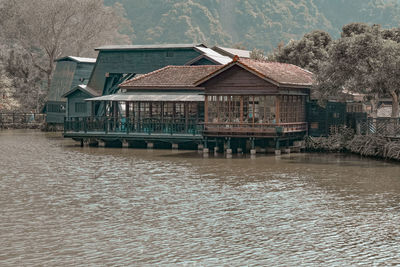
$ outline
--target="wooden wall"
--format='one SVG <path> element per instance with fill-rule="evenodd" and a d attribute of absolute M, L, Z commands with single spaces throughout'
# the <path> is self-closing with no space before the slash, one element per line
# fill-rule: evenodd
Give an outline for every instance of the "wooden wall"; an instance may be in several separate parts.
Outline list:
<path fill-rule="evenodd" d="M 247 94 L 249 95 L 254 94 L 278 94 L 279 92 L 277 86 L 262 79 L 261 78 L 238 66 L 234 66 L 229 69 L 223 72 L 211 79 L 200 85 L 201 86 L 205 87 L 205 94 Z"/>

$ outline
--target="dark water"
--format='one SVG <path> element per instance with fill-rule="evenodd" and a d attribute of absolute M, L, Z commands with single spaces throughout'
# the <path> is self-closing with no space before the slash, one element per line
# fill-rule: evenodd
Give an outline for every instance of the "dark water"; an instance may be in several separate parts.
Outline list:
<path fill-rule="evenodd" d="M 232 266 L 243 265 L 306 266 L 393 265 L 400 264 L 400 164 L 363 159 L 354 156 L 295 154 L 278 158 L 271 156 L 227 159 L 210 157 L 206 159 L 194 152 L 159 150 L 152 151 L 129 149 L 80 148 L 72 141 L 48 136 L 40 132 L 2 131 L 0 135 L 0 266 L 66 266 L 141 265 Z"/>

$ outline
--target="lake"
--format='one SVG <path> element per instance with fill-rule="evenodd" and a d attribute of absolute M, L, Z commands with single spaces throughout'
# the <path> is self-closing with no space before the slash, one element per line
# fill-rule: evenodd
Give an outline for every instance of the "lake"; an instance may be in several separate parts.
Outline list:
<path fill-rule="evenodd" d="M 302 266 L 323 265 L 346 266 L 358 264 L 373 265 L 400 265 L 400 164 L 361 158 L 357 156 L 338 154 L 294 154 L 281 156 L 265 155 L 254 158 L 247 156 L 235 156 L 231 159 L 211 155 L 207 158 L 195 151 L 185 151 L 80 147 L 78 143 L 55 134 L 47 134 L 37 131 L 8 130 L 0 132 L 0 266 L 14 266 L 129 265 L 234 266 L 245 265 Z"/>

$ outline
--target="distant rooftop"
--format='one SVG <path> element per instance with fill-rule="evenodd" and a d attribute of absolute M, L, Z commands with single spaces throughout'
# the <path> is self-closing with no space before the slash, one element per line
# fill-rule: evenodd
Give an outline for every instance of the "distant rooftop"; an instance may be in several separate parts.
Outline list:
<path fill-rule="evenodd" d="M 66 57 L 59 58 L 54 61 L 57 61 L 70 60 L 80 63 L 94 63 L 96 62 L 96 58 L 77 57 L 73 56 L 64 56 Z"/>
<path fill-rule="evenodd" d="M 250 55 L 251 51 L 247 50 L 238 49 L 222 47 L 218 46 L 214 46 L 212 49 L 217 52 L 226 56 L 228 56 L 231 58 L 232 58 L 236 55 L 240 57 L 241 58 L 250 58 Z"/>
<path fill-rule="evenodd" d="M 202 47 L 196 47 L 195 49 L 201 52 L 203 54 L 197 58 L 194 59 L 187 63 L 187 65 L 192 64 L 192 63 L 197 61 L 202 58 L 206 58 L 211 61 L 215 63 L 223 65 L 227 64 L 233 60 L 230 57 L 222 55 L 215 51 L 210 48 Z"/>
<path fill-rule="evenodd" d="M 102 50 L 102 51 L 107 50 L 135 50 L 156 49 L 165 49 L 184 48 L 205 47 L 207 47 L 203 44 L 155 44 L 151 45 L 112 45 L 102 46 L 94 49 L 97 51 Z"/>

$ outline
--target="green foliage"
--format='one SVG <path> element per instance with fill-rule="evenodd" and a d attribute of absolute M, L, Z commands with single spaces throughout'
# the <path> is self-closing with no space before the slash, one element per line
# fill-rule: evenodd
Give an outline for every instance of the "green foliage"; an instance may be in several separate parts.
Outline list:
<path fill-rule="evenodd" d="M 165 43 L 204 42 L 209 45 L 231 46 L 237 42 L 250 49 L 256 48 L 271 52 L 282 41 L 287 44 L 290 40 L 300 40 L 303 35 L 317 29 L 328 33 L 335 38 L 339 37 L 342 25 L 357 21 L 362 21 L 366 23 L 376 23 L 388 28 L 397 26 L 400 19 L 400 7 L 397 1 L 391 0 L 252 0 L 118 0 L 106 0 L 105 2 L 110 5 L 119 2 L 125 7 L 127 15 L 135 29 L 134 43 Z"/>
<path fill-rule="evenodd" d="M 313 32 L 306 34 L 301 40 L 297 41 L 293 41 L 289 42 L 286 46 L 276 51 L 268 58 L 281 62 L 293 64 L 307 69 L 313 72 L 318 71 L 318 66 L 321 61 L 325 61 L 328 57 L 328 49 L 332 41 L 332 39 L 328 33 L 321 31 L 313 31 Z"/>

